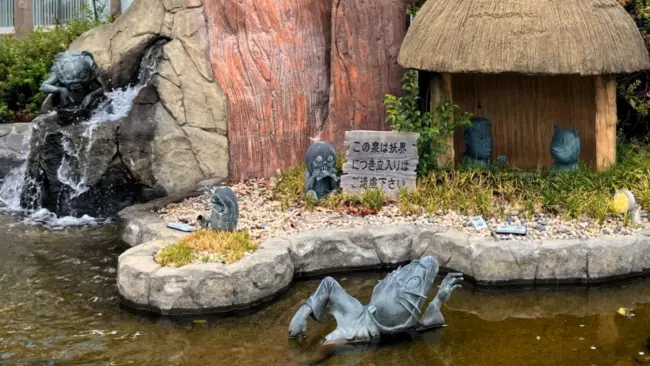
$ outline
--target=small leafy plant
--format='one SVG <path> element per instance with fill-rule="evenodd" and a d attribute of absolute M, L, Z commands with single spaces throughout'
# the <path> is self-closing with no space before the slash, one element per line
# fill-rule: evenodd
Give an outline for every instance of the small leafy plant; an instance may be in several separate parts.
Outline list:
<path fill-rule="evenodd" d="M 461 113 L 459 107 L 448 101 L 440 104 L 432 111 L 421 112 L 419 105 L 420 98 L 419 94 L 418 77 L 417 71 L 407 71 L 403 78 L 403 88 L 405 95 L 400 97 L 389 94 L 386 95 L 384 101 L 387 117 L 394 131 L 419 133 L 418 146 L 419 159 L 418 174 L 424 176 L 437 167 L 437 156 L 447 148 L 447 142 L 458 126 L 470 124 L 471 115 L 467 113 Z"/>

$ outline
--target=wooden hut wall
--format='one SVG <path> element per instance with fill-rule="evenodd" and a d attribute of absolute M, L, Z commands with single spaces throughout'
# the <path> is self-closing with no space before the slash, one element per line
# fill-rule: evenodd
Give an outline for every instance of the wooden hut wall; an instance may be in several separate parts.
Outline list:
<path fill-rule="evenodd" d="M 492 129 L 494 140 L 493 159 L 504 154 L 512 166 L 524 169 L 535 169 L 539 166 L 549 167 L 552 163 L 550 155 L 550 143 L 554 132 L 553 123 L 563 127 L 574 127 L 579 131 L 581 142 L 581 161 L 594 167 L 596 150 L 595 146 L 596 138 L 594 128 L 596 109 L 594 77 L 566 76 L 532 76 L 512 74 L 453 74 L 451 78 L 453 102 L 459 105 L 463 111 L 471 112 L 476 116 L 488 118 L 492 123 Z M 461 160 L 465 149 L 463 131 L 461 127 L 455 132 L 454 143 L 456 161 Z"/>

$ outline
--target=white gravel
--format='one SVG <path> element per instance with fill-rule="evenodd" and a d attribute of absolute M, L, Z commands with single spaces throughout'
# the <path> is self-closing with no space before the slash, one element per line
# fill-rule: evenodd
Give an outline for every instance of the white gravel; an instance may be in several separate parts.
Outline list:
<path fill-rule="evenodd" d="M 599 236 L 620 236 L 631 235 L 637 231 L 650 228 L 647 212 L 642 211 L 642 223 L 637 226 L 625 226 L 622 219 L 608 218 L 601 227 L 594 219 L 566 220 L 548 215 L 536 215 L 527 220 L 516 212 L 503 219 L 485 219 L 490 228 L 478 231 L 471 226 L 472 217 L 454 212 L 440 212 L 434 215 L 404 215 L 395 203 L 390 203 L 382 208 L 377 214 L 363 217 L 351 215 L 346 210 L 341 212 L 320 207 L 311 210 L 301 207 L 291 207 L 283 210 L 280 202 L 271 199 L 272 180 L 259 180 L 233 184 L 231 187 L 238 197 L 240 214 L 238 229 L 249 231 L 252 237 L 261 241 L 267 238 L 315 229 L 328 228 L 346 228 L 368 226 L 380 226 L 400 224 L 433 225 L 437 224 L 468 232 L 475 232 L 485 236 L 494 235 L 501 239 L 530 240 L 553 239 L 584 239 Z M 211 195 L 207 193 L 200 196 L 187 199 L 182 202 L 171 204 L 156 212 L 167 222 L 178 221 L 195 225 L 198 215 L 209 216 Z M 526 225 L 528 234 L 524 236 L 497 235 L 492 233 L 498 225 Z"/>

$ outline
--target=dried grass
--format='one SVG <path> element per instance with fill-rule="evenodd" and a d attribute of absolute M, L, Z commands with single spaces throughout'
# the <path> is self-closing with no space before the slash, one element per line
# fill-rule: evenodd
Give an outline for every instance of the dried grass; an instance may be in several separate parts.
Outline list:
<path fill-rule="evenodd" d="M 247 232 L 229 232 L 209 230 L 200 230 L 192 233 L 178 242 L 158 252 L 155 257 L 156 262 L 164 266 L 178 267 L 195 262 L 198 260 L 206 262 L 213 258 L 217 260 L 210 260 L 228 264 L 233 263 L 245 256 L 247 252 L 255 250 L 258 246 L 251 239 Z"/>
<path fill-rule="evenodd" d="M 402 44 L 398 60 L 401 65 L 408 68 L 453 73 L 494 73 L 513 72 L 531 74 L 568 74 L 591 75 L 626 73 L 650 68 L 650 62 L 643 38 L 633 20 L 621 5 L 615 0 L 429 0 L 420 9 Z"/>

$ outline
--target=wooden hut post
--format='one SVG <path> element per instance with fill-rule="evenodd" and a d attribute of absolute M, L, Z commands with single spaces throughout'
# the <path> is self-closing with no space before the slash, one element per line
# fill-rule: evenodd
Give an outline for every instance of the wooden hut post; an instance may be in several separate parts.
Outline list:
<path fill-rule="evenodd" d="M 601 171 L 607 169 L 616 163 L 616 123 L 617 119 L 616 100 L 616 81 L 614 76 L 609 75 L 595 76 L 595 103 L 596 109 L 594 131 L 595 129 L 596 170 Z"/>
<path fill-rule="evenodd" d="M 447 101 L 452 101 L 452 91 L 451 74 L 447 73 L 442 74 L 440 73 L 434 73 L 431 78 L 431 112 L 434 113 L 436 108 L 438 105 Z M 444 150 L 439 153 L 436 159 L 438 167 L 444 167 L 453 166 L 455 160 L 454 139 L 453 133 L 447 139 L 447 145 Z"/>

